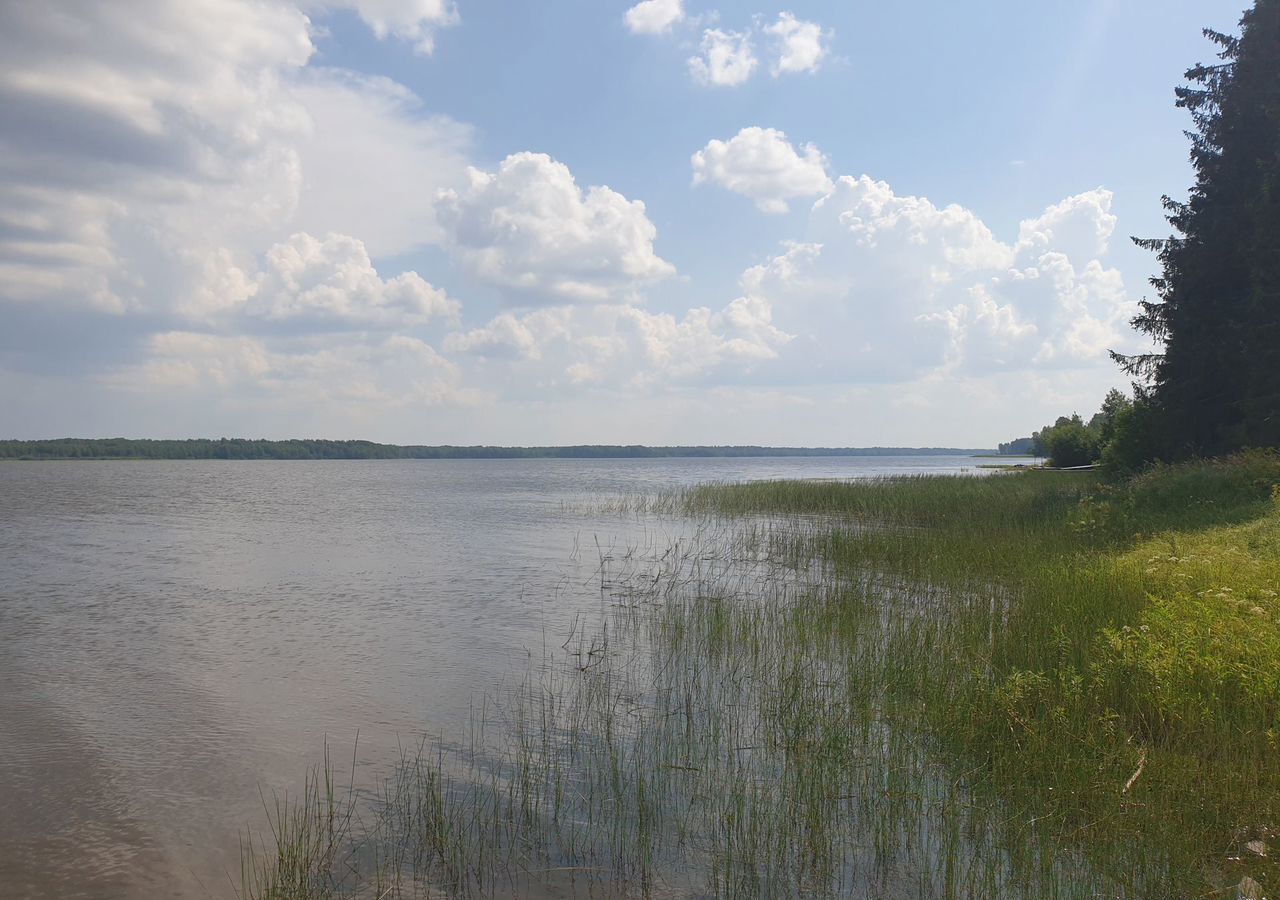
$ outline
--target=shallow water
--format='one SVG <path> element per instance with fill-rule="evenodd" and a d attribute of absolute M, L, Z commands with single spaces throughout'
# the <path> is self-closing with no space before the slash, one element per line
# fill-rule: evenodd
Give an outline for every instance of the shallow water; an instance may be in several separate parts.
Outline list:
<path fill-rule="evenodd" d="M 238 882 L 240 830 L 264 823 L 262 796 L 297 787 L 308 764 L 320 760 L 326 740 L 334 756 L 376 768 L 425 734 L 447 738 L 467 726 L 471 701 L 561 643 L 576 619 L 600 613 L 599 554 L 613 548 L 664 546 L 685 528 L 680 521 L 584 513 L 594 499 L 713 480 L 839 478 L 970 469 L 979 462 L 966 456 L 760 459 L 0 463 L 0 821 L 0 896 L 66 898 L 231 897 Z"/>

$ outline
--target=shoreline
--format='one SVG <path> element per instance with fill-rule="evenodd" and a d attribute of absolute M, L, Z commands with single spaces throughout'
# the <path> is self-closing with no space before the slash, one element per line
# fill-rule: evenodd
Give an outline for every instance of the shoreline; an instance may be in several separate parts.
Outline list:
<path fill-rule="evenodd" d="M 591 887 L 607 890 L 663 882 L 722 895 L 874 894 L 890 889 L 981 896 L 1199 895 L 1249 883 L 1276 885 L 1280 871 L 1268 849 L 1280 834 L 1280 773 L 1273 765 L 1280 663 L 1280 553 L 1280 456 L 1261 452 L 1164 468 L 1110 483 L 1094 472 L 1012 473 L 999 477 L 925 475 L 850 483 L 783 481 L 704 485 L 672 492 L 619 513 L 683 514 L 728 530 L 699 532 L 711 543 L 627 564 L 620 583 L 601 558 L 601 587 L 614 590 L 605 641 L 583 630 L 511 692 L 491 699 L 517 725 L 513 736 L 410 758 L 383 803 L 395 813 L 379 858 L 399 860 L 378 878 L 413 880 L 461 893 L 500 894 L 511 878 L 570 867 Z M 303 869 L 336 863 L 307 850 L 322 825 L 297 806 L 280 815 L 287 858 Z M 268 846 L 249 866 L 265 887 L 282 875 Z M 523 856 L 519 873 L 503 868 L 517 847 Z M 410 862 L 395 847 L 424 847 Z M 340 840 L 382 840 L 377 835 L 347 833 Z"/>
<path fill-rule="evenodd" d="M 594 459 L 723 458 L 799 458 L 920 456 L 961 457 L 991 456 L 991 450 L 968 448 L 924 447 L 771 447 L 755 445 L 579 445 L 548 446 L 444 445 L 403 445 L 356 441 L 294 439 L 273 441 L 254 439 L 193 439 L 171 440 L 131 439 L 54 439 L 26 441 L 0 439 L 0 460 L 38 461 L 173 460 L 194 460 L 199 459 L 309 461 L 332 459 L 351 460 L 382 459 Z"/>

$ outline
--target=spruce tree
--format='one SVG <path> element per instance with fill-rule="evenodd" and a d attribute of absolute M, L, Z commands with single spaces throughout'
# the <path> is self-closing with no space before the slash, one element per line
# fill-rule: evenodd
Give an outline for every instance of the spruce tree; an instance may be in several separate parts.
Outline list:
<path fill-rule="evenodd" d="M 1220 48 L 1218 65 L 1197 65 L 1185 73 L 1190 85 L 1176 89 L 1177 104 L 1190 111 L 1195 129 L 1188 132 L 1196 180 L 1185 203 L 1163 197 L 1168 220 L 1178 234 L 1163 240 L 1136 240 L 1139 245 L 1156 251 L 1163 271 L 1151 281 L 1159 299 L 1144 301 L 1132 324 L 1161 345 L 1160 352 L 1137 356 L 1113 355 L 1129 373 L 1139 378 L 1139 400 L 1152 406 L 1151 455 L 1168 458 L 1225 452 L 1245 446 L 1280 446 L 1280 0 L 1259 0 L 1242 18 L 1239 38 L 1207 30 L 1204 34 Z"/>

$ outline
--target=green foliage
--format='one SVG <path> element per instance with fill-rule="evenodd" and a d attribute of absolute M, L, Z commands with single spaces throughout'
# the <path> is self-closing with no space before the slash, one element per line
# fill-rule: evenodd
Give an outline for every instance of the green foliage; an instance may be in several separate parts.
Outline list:
<path fill-rule="evenodd" d="M 1190 530 L 1236 524 L 1270 512 L 1268 502 L 1272 485 L 1280 482 L 1280 453 L 1274 450 L 1251 450 L 1220 458 L 1193 461 L 1176 465 L 1156 464 L 1114 490 L 1121 501 L 1116 506 L 1124 511 L 1124 519 L 1118 523 L 1119 535 L 1170 530 Z"/>
<path fill-rule="evenodd" d="M 1099 411 L 1090 421 L 1090 429 L 1095 432 L 1100 446 L 1104 447 L 1114 439 L 1119 419 L 1132 410 L 1133 403 L 1127 396 L 1120 391 L 1113 388 L 1106 395 Z"/>
<path fill-rule="evenodd" d="M 899 572 L 911 583 L 930 586 L 920 612 L 902 614 L 880 593 L 898 710 L 921 716 L 932 736 L 956 755 L 956 767 L 980 772 L 970 787 L 985 786 L 1015 818 L 1053 823 L 1043 841 L 1083 843 L 1089 860 L 1121 878 L 1098 896 L 1192 896 L 1228 890 L 1246 874 L 1272 887 L 1278 878 L 1267 860 L 1239 850 L 1248 838 L 1270 839 L 1280 818 L 1280 772 L 1273 763 L 1280 720 L 1280 455 L 1255 450 L 1222 459 L 1154 466 L 1126 480 L 1033 471 L 976 480 L 947 479 L 830 486 L 825 495 L 809 484 L 744 485 L 702 489 L 689 497 L 695 507 L 739 514 L 820 512 L 835 519 L 823 555 L 837 572 Z M 1065 883 L 1047 875 L 1027 896 L 1053 896 Z M 1142 857 L 1123 861 L 1110 855 L 1115 845 L 1142 846 Z M 1115 412 L 1116 441 L 1129 412 Z M 845 517 L 877 527 L 840 526 Z"/>
<path fill-rule="evenodd" d="M 1274 766 L 1279 688 L 1280 456 L 1254 451 L 1227 459 L 1155 467 L 1125 481 L 1104 481 L 1096 474 L 1031 471 L 986 477 L 921 476 L 858 482 L 778 482 L 708 485 L 644 502 L 647 511 L 698 515 L 696 534 L 641 562 L 634 554 L 599 559 L 609 610 L 599 633 L 576 629 L 563 657 L 532 666 L 528 681 L 487 701 L 469 744 L 428 749 L 403 761 L 380 793 L 375 815 L 350 819 L 318 790 L 271 817 L 282 848 L 249 844 L 244 897 L 569 896 L 769 897 L 910 896 L 1095 898 L 1232 896 L 1245 876 L 1272 892 L 1280 882 L 1274 842 L 1280 822 L 1280 767 Z M 1245 849 L 1254 839 L 1266 842 L 1266 857 Z"/>
<path fill-rule="evenodd" d="M 1099 411 L 1092 416 L 1086 425 L 1078 414 L 1060 417 L 1055 423 L 1034 433 L 1033 440 L 1036 454 L 1048 457 L 1051 465 L 1058 467 L 1082 466 L 1101 461 L 1113 473 L 1122 474 L 1136 471 L 1149 460 L 1151 406 L 1143 400 L 1134 401 L 1118 390 L 1112 389 L 1106 395 Z"/>
<path fill-rule="evenodd" d="M 1034 438 L 1030 437 L 1023 437 L 1007 442 L 1003 442 L 998 445 L 998 452 L 1002 455 L 1033 455 L 1036 448 L 1036 443 Z"/>
<path fill-rule="evenodd" d="M 1098 435 L 1093 429 L 1083 424 L 1077 416 L 1071 420 L 1051 428 L 1043 438 L 1047 455 L 1052 465 L 1056 467 L 1072 467 L 1088 465 L 1096 460 L 1100 452 Z"/>
<path fill-rule="evenodd" d="M 1106 629 L 1102 635 L 1093 670 L 1098 692 L 1129 722 L 1133 732 L 1151 739 L 1176 735 L 1182 740 L 1273 742 L 1280 729 L 1280 573 L 1280 516 L 1272 515 L 1252 523 L 1190 535 L 1168 535 L 1142 543 L 1119 563 L 1142 565 L 1150 601 L 1134 626 Z"/>
<path fill-rule="evenodd" d="M 1109 436 L 1103 443 L 1101 457 L 1103 467 L 1114 474 L 1125 474 L 1137 471 L 1149 461 L 1151 450 L 1151 436 L 1155 430 L 1154 411 L 1149 402 L 1141 399 L 1128 403 L 1117 410 L 1108 430 Z"/>
<path fill-rule="evenodd" d="M 1247 446 L 1280 446 L 1280 0 L 1258 0 L 1242 19 L 1239 38 L 1206 30 L 1206 34 L 1220 49 L 1221 64 L 1194 66 L 1185 73 L 1190 85 L 1177 90 L 1178 105 L 1190 111 L 1193 122 L 1191 157 L 1197 177 L 1187 202 L 1163 199 L 1176 235 L 1164 240 L 1139 240 L 1140 245 L 1157 252 L 1163 272 L 1152 280 L 1158 299 L 1143 302 L 1133 325 L 1162 345 L 1160 353 L 1116 358 L 1129 373 L 1149 381 L 1144 393 L 1153 413 L 1139 421 L 1147 430 L 1147 458 L 1181 459 L 1197 454 L 1220 453 Z"/>
<path fill-rule="evenodd" d="M 890 535 L 896 539 L 898 529 L 945 528 L 948 535 L 954 530 L 967 530 L 976 534 L 1011 527 L 1030 526 L 1048 517 L 1062 520 L 1093 487 L 1094 479 L 1061 478 L 1040 473 L 1027 473 L 1033 477 L 956 478 L 944 475 L 916 475 L 850 482 L 765 480 L 731 484 L 706 483 L 671 495 L 661 511 L 677 507 L 696 514 L 748 515 L 765 514 L 800 516 L 819 514 L 846 521 L 851 519 L 891 527 Z"/>

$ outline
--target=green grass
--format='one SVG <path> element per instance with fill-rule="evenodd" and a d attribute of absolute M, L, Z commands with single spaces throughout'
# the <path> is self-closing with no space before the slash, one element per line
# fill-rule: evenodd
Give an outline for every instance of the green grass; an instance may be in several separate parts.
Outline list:
<path fill-rule="evenodd" d="M 1025 472 L 979 477 L 923 476 L 854 483 L 792 482 L 710 485 L 654 498 L 626 498 L 619 512 L 681 512 L 700 524 L 689 540 L 662 553 L 601 558 L 601 585 L 616 605 L 598 630 L 579 632 L 508 691 L 483 701 L 466 741 L 411 753 L 370 802 L 366 825 L 335 815 L 331 789 L 276 811 L 277 833 L 292 850 L 246 854 L 246 895 L 254 897 L 533 895 L 546 888 L 603 896 L 925 896 L 1128 897 L 1231 896 L 1246 875 L 1273 892 L 1280 887 L 1273 842 L 1280 819 L 1280 766 L 1275 764 L 1280 695 L 1280 458 L 1254 453 L 1156 470 L 1114 485 L 1095 473 Z M 340 840 L 324 835 L 325 821 L 344 824 Z"/>
<path fill-rule="evenodd" d="M 1280 696 L 1280 503 L 1274 499 L 1280 464 L 1274 454 L 1255 454 L 1155 470 L 1122 485 L 1102 484 L 1093 475 L 1037 472 L 978 480 L 924 478 L 842 486 L 775 483 L 699 488 L 688 499 L 695 507 L 737 514 L 819 512 L 834 518 L 819 554 L 844 573 L 890 572 L 943 597 L 936 608 L 891 612 L 883 636 L 893 657 L 894 717 L 924 728 L 958 765 L 981 764 L 969 781 L 974 788 L 1038 824 L 1048 842 L 1077 845 L 1129 895 L 1192 896 L 1236 883 L 1245 874 L 1275 888 L 1276 874 L 1269 860 L 1239 849 L 1253 839 L 1267 840 L 1280 819 L 1280 768 L 1275 764 Z M 1113 856 L 1117 842 L 1135 847 L 1137 859 Z"/>

